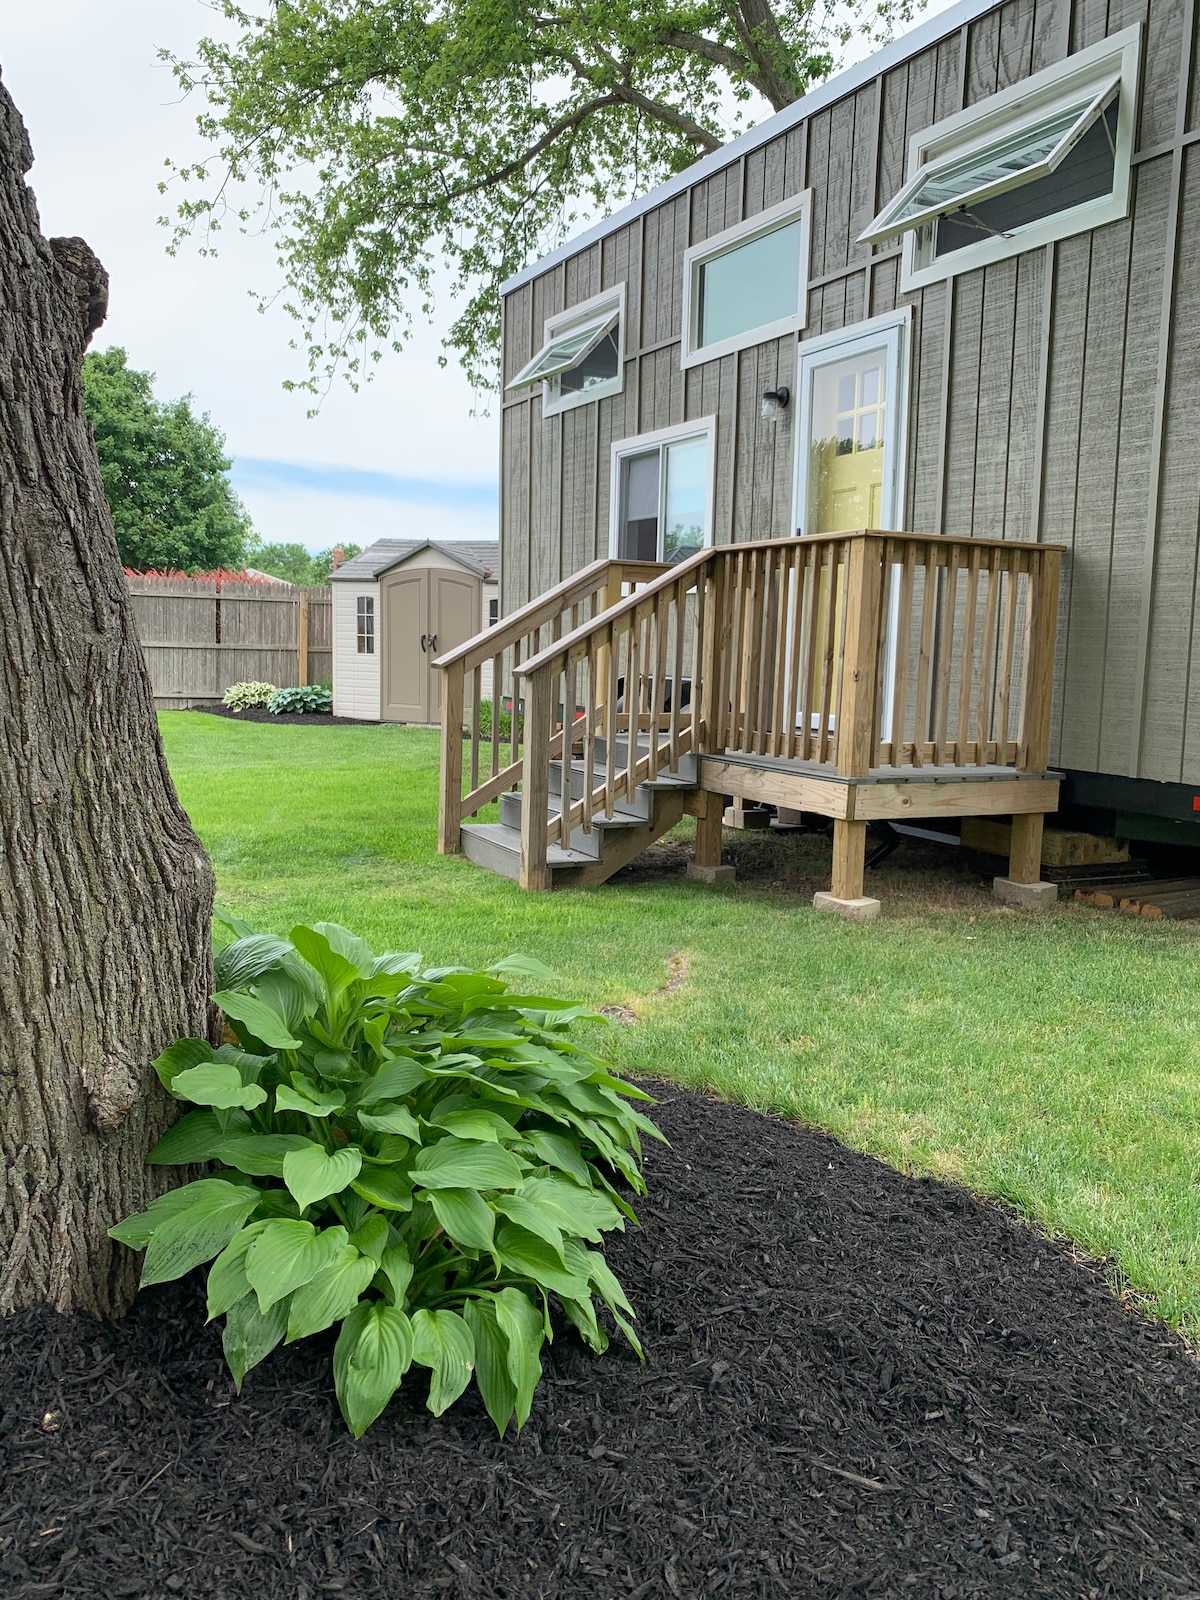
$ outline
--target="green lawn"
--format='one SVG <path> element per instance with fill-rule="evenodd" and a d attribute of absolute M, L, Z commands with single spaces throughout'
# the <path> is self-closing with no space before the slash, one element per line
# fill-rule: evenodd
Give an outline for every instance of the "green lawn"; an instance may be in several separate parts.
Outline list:
<path fill-rule="evenodd" d="M 515 950 L 536 955 L 560 974 L 563 993 L 633 1008 L 640 1021 L 612 1029 L 606 1048 L 624 1070 L 662 1075 L 816 1124 L 908 1171 L 946 1176 L 1017 1205 L 1049 1230 L 1071 1236 L 1089 1254 L 1109 1258 L 1127 1283 L 1200 1343 L 1200 991 L 1194 930 L 1069 907 L 1041 919 L 999 910 L 950 855 L 906 847 L 871 879 L 885 909 L 877 923 L 855 926 L 814 913 L 807 902 L 828 875 L 828 844 L 812 837 L 725 835 L 741 875 L 736 887 L 704 888 L 683 877 L 681 848 L 660 848 L 657 860 L 600 889 L 538 896 L 435 850 L 437 734 L 394 727 L 277 727 L 174 712 L 160 719 L 178 791 L 215 863 L 221 903 L 265 930 L 285 932 L 298 920 L 336 919 L 381 948 L 421 949 L 431 962 L 482 964 Z M 668 994 L 660 990 L 681 956 L 685 977 Z"/>

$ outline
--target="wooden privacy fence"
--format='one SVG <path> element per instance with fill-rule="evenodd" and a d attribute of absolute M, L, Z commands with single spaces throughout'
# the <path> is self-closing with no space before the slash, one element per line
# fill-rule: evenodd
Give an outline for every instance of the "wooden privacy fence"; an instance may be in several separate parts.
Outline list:
<path fill-rule="evenodd" d="M 176 709 L 220 701 L 229 685 L 245 681 L 265 681 L 281 687 L 330 681 L 332 674 L 332 610 L 331 589 L 205 579 L 162 579 L 128 576 L 135 627 L 146 658 L 158 709 Z"/>

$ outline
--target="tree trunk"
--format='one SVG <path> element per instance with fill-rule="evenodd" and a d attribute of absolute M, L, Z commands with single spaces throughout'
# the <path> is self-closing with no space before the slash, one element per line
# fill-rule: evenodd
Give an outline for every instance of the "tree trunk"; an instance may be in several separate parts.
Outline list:
<path fill-rule="evenodd" d="M 208 1032 L 212 873 L 168 775 L 82 394 L 81 359 L 105 313 L 108 276 L 82 240 L 44 240 L 25 178 L 33 157 L 23 123 L 0 83 L 0 1313 L 34 1301 L 102 1314 L 124 1311 L 136 1290 L 137 1259 L 107 1239 L 106 1229 L 167 1186 L 143 1158 L 174 1113 L 149 1064 L 174 1037 Z"/>

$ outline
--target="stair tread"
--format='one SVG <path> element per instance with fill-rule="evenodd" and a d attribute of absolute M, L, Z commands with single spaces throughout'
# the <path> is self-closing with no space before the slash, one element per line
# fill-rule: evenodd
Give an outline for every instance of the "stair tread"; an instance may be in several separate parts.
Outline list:
<path fill-rule="evenodd" d="M 502 823 L 463 823 L 461 831 L 489 842 L 520 856 L 521 835 L 517 830 Z M 590 865 L 594 858 L 582 852 L 563 848 L 558 845 L 549 845 L 546 859 L 550 866 Z"/>

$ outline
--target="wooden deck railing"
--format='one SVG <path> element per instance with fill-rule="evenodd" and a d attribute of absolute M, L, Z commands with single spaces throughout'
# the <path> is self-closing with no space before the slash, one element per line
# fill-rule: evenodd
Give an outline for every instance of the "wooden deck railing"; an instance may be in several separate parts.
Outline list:
<path fill-rule="evenodd" d="M 552 642 L 573 631 L 630 592 L 666 570 L 661 564 L 600 560 L 434 662 L 442 671 L 442 732 L 438 847 L 444 854 L 457 850 L 461 823 L 521 781 L 525 758 L 523 684 L 519 675 L 522 664 Z M 491 720 L 486 736 L 480 729 L 485 707 Z M 488 695 L 483 692 L 485 666 L 491 667 Z M 540 755 L 547 763 L 558 752 L 547 747 Z M 505 717 L 510 723 L 508 734 L 501 732 Z M 470 777 L 467 792 L 463 792 L 464 777 Z"/>
<path fill-rule="evenodd" d="M 1047 758 L 1060 549 L 1056 546 L 869 532 L 709 548 L 618 598 L 610 564 L 600 563 L 510 620 L 514 708 L 524 701 L 523 744 L 502 764 L 493 735 L 490 778 L 480 784 L 473 741 L 471 792 L 456 810 L 461 781 L 452 771 L 463 702 L 449 681 L 445 693 L 442 849 L 456 848 L 458 817 L 519 782 L 524 793 L 521 882 L 534 888 L 548 885 L 547 850 L 633 794 L 639 784 L 678 767 L 682 756 L 743 756 L 797 764 L 843 778 L 865 778 L 878 767 L 952 769 L 989 766 L 1041 771 Z M 442 663 L 477 672 L 491 641 L 476 640 Z M 559 793 L 551 802 L 551 766 L 564 764 Z M 568 630 L 565 613 L 583 605 L 591 611 Z M 553 635 L 541 648 L 528 648 L 536 629 Z"/>

